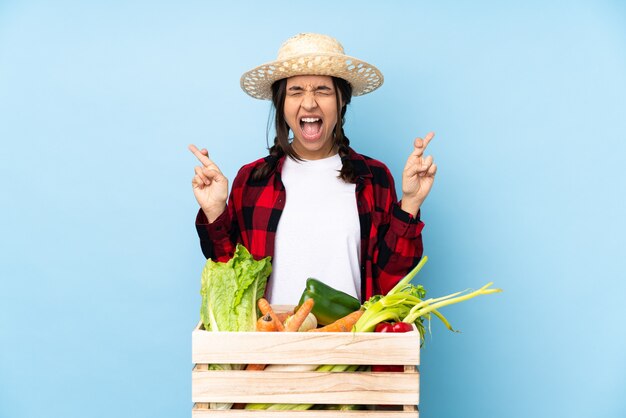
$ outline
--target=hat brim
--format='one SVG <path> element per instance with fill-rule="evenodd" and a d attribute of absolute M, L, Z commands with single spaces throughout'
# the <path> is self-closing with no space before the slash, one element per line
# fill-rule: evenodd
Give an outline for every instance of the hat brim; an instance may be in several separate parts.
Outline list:
<path fill-rule="evenodd" d="M 330 53 L 318 53 L 314 54 L 306 54 L 294 56 L 287 59 L 273 61 L 259 66 L 243 74 L 240 80 L 241 88 L 249 95 L 258 99 L 272 99 L 271 85 L 278 80 L 299 75 L 324 75 L 342 78 L 350 83 L 353 89 L 352 96 L 358 96 L 372 92 L 383 84 L 384 79 L 382 73 L 374 66 L 366 62 L 353 57 L 342 54 Z"/>

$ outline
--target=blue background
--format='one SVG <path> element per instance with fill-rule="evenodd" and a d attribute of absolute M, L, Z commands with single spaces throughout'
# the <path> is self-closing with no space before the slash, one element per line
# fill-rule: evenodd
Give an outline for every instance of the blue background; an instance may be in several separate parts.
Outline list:
<path fill-rule="evenodd" d="M 412 1 L 381 2 L 321 1 L 303 5 L 287 2 L 132 1 L 128 2 L 0 1 L 0 236 L 0 417 L 190 417 L 190 333 L 198 319 L 200 273 L 204 263 L 193 224 L 197 207 L 190 186 L 195 158 L 185 149 L 190 142 L 206 147 L 231 181 L 240 165 L 264 155 L 269 103 L 248 98 L 238 87 L 241 73 L 274 57 L 281 42 L 298 32 L 315 31 L 338 37 L 348 53 L 376 64 L 385 75 L 385 85 L 373 94 L 355 99 L 348 113 L 347 133 L 357 150 L 386 162 L 398 179 L 414 138 L 432 130 L 438 134 L 429 148 L 439 166 L 435 187 L 423 208 L 425 250 L 430 260 L 419 279 L 435 297 L 492 281 L 506 292 L 446 308 L 443 312 L 462 333 L 454 335 L 435 321 L 423 352 L 421 410 L 422 417 L 624 417 L 626 385 L 624 167 L 626 120 L 626 5 L 617 1 L 492 2 Z"/>

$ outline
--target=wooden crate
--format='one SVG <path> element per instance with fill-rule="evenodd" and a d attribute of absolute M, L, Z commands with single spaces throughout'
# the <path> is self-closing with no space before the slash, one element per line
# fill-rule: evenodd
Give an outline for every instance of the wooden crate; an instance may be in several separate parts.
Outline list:
<path fill-rule="evenodd" d="M 192 384 L 193 418 L 257 418 L 264 417 L 285 418 L 289 417 L 316 418 L 339 416 L 355 418 L 418 418 L 419 390 L 419 352 L 420 337 L 417 331 L 405 333 L 316 333 L 207 332 L 200 321 L 192 333 Z M 249 364 L 305 364 L 404 365 L 404 373 L 390 372 L 285 372 L 232 370 L 207 371 L 208 364 Z M 275 411 L 234 409 L 226 410 L 209 410 L 209 402 L 228 403 L 353 404 L 368 405 L 368 409 L 355 411 L 319 410 L 297 411 Z"/>

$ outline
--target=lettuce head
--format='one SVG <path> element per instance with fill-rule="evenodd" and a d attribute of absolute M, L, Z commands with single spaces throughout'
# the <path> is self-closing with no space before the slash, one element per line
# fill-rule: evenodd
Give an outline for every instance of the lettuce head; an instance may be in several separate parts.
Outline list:
<path fill-rule="evenodd" d="M 208 259 L 202 272 L 201 285 L 202 304 L 201 309 L 201 319 L 206 330 L 215 331 L 254 331 L 256 327 L 256 322 L 259 316 L 257 302 L 264 294 L 268 278 L 272 270 L 270 256 L 256 261 L 243 245 L 238 244 L 232 258 L 227 262 L 218 262 Z"/>

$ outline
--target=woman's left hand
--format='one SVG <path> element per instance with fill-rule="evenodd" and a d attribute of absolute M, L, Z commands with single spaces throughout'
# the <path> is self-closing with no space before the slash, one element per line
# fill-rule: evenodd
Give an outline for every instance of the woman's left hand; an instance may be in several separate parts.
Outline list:
<path fill-rule="evenodd" d="M 402 193 L 401 208 L 415 217 L 421 205 L 431 190 L 437 168 L 432 156 L 424 157 L 424 151 L 434 136 L 434 132 L 430 132 L 423 138 L 416 138 L 414 144 L 414 150 L 409 156 L 403 172 L 402 181 Z"/>

